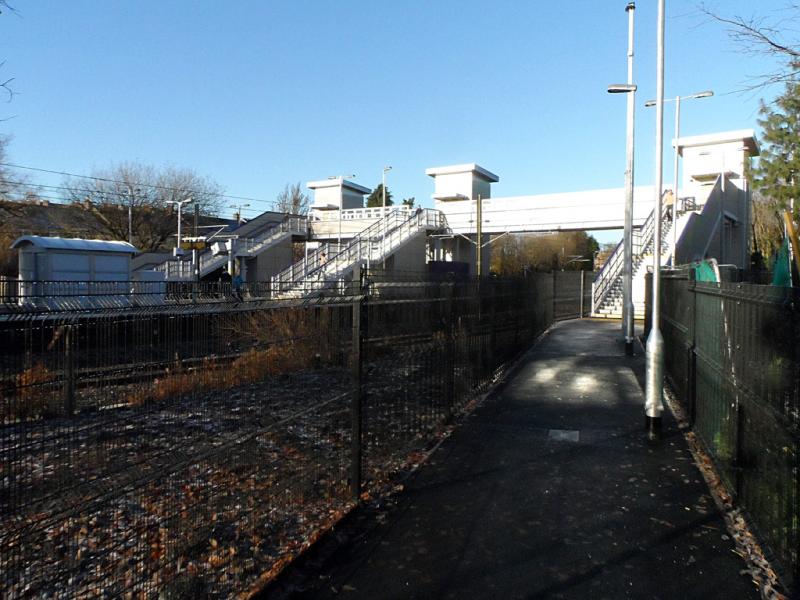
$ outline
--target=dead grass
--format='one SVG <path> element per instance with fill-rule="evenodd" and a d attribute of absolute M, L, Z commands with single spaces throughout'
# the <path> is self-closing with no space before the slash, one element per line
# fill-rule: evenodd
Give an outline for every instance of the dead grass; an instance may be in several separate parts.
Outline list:
<path fill-rule="evenodd" d="M 238 385 L 259 382 L 265 377 L 281 375 L 330 363 L 333 359 L 324 326 L 327 320 L 306 309 L 288 309 L 277 311 L 246 313 L 233 323 L 226 326 L 220 333 L 239 340 L 243 339 L 254 346 L 230 363 L 222 363 L 213 357 L 205 358 L 200 366 L 187 369 L 179 359 L 165 376 L 155 379 L 149 384 L 128 393 L 125 402 L 136 407 L 151 402 L 159 402 L 189 394 L 228 389 Z"/>
<path fill-rule="evenodd" d="M 38 362 L 16 375 L 14 393 L 7 406 L 5 418 L 16 419 L 25 419 L 52 415 L 57 413 L 59 400 L 52 384 L 56 381 L 56 374 L 49 370 L 44 364 Z"/>

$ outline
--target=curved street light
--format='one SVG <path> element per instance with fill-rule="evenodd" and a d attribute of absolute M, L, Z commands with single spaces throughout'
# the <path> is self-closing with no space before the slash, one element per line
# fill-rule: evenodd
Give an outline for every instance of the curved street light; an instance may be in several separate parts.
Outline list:
<path fill-rule="evenodd" d="M 678 142 L 680 135 L 680 107 L 683 100 L 706 98 L 714 95 L 712 89 L 684 96 L 677 96 L 673 99 L 665 99 L 664 102 L 675 101 L 675 130 L 673 188 L 673 195 L 674 195 L 672 215 L 673 250 L 672 257 L 672 266 L 676 267 L 677 239 L 677 216 L 679 196 L 678 191 L 679 180 L 678 176 L 679 164 L 679 146 Z M 656 100 L 650 100 L 645 103 L 645 107 L 652 107 L 656 105 Z"/>
<path fill-rule="evenodd" d="M 635 2 L 629 2 L 625 9 L 628 16 L 627 82 L 623 84 L 613 84 L 609 86 L 607 91 L 614 94 L 627 93 L 626 144 L 625 197 L 625 213 L 623 243 L 623 285 L 622 330 L 625 341 L 625 351 L 627 356 L 632 356 L 634 352 L 634 307 L 632 298 L 633 252 L 632 224 L 634 193 L 633 185 L 634 179 L 634 140 L 635 118 L 635 95 L 638 87 L 633 83 L 634 44 L 634 26 Z"/>

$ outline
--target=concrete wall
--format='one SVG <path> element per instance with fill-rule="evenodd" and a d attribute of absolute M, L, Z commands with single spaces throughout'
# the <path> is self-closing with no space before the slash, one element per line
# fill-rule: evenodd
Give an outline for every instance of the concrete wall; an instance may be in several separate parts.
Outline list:
<path fill-rule="evenodd" d="M 742 174 L 744 173 L 745 152 L 742 150 L 743 144 L 742 140 L 703 146 L 689 147 L 683 148 L 683 189 L 690 189 L 701 181 L 712 184 L 716 177 L 724 172 L 729 173 L 729 181 L 741 188 L 743 184 Z"/>
<path fill-rule="evenodd" d="M 269 281 L 272 276 L 292 265 L 292 242 L 290 238 L 284 241 L 271 247 L 257 256 L 257 257 L 246 259 L 246 280 L 249 282 Z"/>
<path fill-rule="evenodd" d="M 334 184 L 332 185 L 314 185 L 314 198 L 311 207 L 313 209 L 320 208 L 324 209 L 333 207 L 346 209 L 350 209 L 363 207 L 365 191 L 352 189 L 346 185 Z M 319 182 L 312 182 L 309 186 Z"/>
<path fill-rule="evenodd" d="M 330 220 L 320 221 L 309 221 L 311 239 L 337 239 L 339 230 L 339 220 Z M 350 239 L 374 223 L 376 219 L 354 219 L 350 220 L 341 220 L 341 229 L 343 239 Z M 331 211 L 335 213 L 338 211 Z"/>
<path fill-rule="evenodd" d="M 459 173 L 443 174 L 435 176 L 435 195 L 440 196 L 460 196 L 476 197 L 471 195 L 474 191 L 473 180 L 473 174 L 470 172 L 463 172 Z M 485 195 L 488 197 L 488 190 Z"/>
<path fill-rule="evenodd" d="M 387 269 L 398 271 L 424 272 L 426 268 L 427 242 L 427 236 L 421 232 L 413 237 L 400 248 L 391 255 L 391 260 L 387 262 Z"/>
<path fill-rule="evenodd" d="M 721 179 L 715 185 L 700 213 L 690 215 L 689 221 L 685 227 L 678 242 L 677 263 L 684 264 L 702 259 L 706 257 L 715 258 L 719 264 L 730 264 L 746 269 L 749 263 L 750 218 L 749 193 L 728 181 L 723 192 Z"/>

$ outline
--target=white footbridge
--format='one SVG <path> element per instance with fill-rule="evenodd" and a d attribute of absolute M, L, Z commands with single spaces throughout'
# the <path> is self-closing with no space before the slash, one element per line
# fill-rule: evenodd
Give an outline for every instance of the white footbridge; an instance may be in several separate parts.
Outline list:
<path fill-rule="evenodd" d="M 403 206 L 364 208 L 364 196 L 371 190 L 341 177 L 309 182 L 308 187 L 314 191 L 314 200 L 308 217 L 288 216 L 280 223 L 272 223 L 229 245 L 227 251 L 210 250 L 200 253 L 197 263 L 171 260 L 157 266 L 173 280 L 200 278 L 226 265 L 233 272 L 233 261 L 251 265 L 259 274 L 270 273 L 272 298 L 299 298 L 337 293 L 356 277 L 360 268 L 381 265 L 385 270 L 425 270 L 427 261 L 463 263 L 475 274 L 479 243 L 485 250 L 481 253 L 482 273 L 488 273 L 492 239 L 508 234 L 624 229 L 625 188 L 492 198 L 491 187 L 500 177 L 475 163 L 429 168 L 425 173 L 434 179 L 434 209 L 413 209 Z M 657 250 L 662 264 L 681 263 L 713 255 L 718 261 L 744 268 L 749 260 L 748 244 L 750 224 L 749 194 L 744 176 L 747 158 L 758 155 L 758 146 L 751 129 L 674 140 L 685 162 L 680 200 L 668 204 L 661 216 L 663 237 L 661 249 L 654 249 L 655 218 L 653 212 L 656 191 L 651 186 L 635 187 L 633 208 L 634 266 L 633 298 L 637 316 L 643 315 L 644 278 Z M 623 249 L 621 242 L 595 277 L 592 298 L 593 315 L 614 318 L 621 317 Z M 304 256 L 291 264 L 291 251 L 287 251 L 286 241 L 306 240 Z M 272 260 L 268 268 L 257 267 L 257 260 Z"/>

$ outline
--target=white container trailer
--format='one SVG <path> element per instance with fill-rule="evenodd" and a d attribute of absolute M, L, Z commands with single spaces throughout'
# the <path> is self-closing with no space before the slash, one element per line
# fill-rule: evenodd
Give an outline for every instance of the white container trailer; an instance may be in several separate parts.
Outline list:
<path fill-rule="evenodd" d="M 129 305 L 131 273 L 131 256 L 137 252 L 136 248 L 127 242 L 39 236 L 21 236 L 10 246 L 19 251 L 20 303 L 41 305 L 56 308 L 80 308 Z"/>

